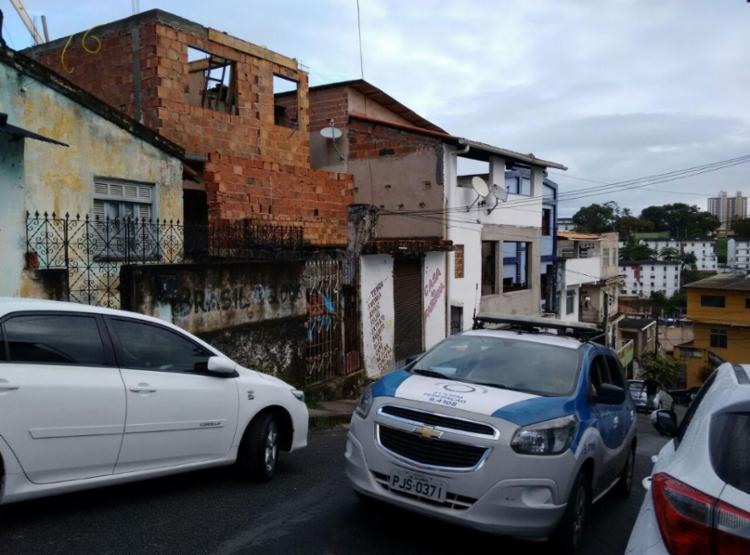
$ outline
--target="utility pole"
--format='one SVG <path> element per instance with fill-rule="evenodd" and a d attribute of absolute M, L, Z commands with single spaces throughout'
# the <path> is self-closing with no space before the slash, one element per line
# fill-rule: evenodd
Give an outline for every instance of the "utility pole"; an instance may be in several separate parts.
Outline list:
<path fill-rule="evenodd" d="M 11 5 L 13 6 L 24 24 L 30 33 L 34 41 L 37 45 L 45 42 L 42 36 L 36 28 L 32 20 L 24 6 L 21 0 L 10 0 Z"/>

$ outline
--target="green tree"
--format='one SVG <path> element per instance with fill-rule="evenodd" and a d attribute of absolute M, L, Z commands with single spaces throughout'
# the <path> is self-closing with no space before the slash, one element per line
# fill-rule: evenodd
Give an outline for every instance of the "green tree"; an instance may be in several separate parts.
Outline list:
<path fill-rule="evenodd" d="M 663 260 L 668 261 L 673 261 L 680 260 L 680 254 L 679 250 L 673 247 L 663 247 L 659 253 L 659 257 Z"/>
<path fill-rule="evenodd" d="M 680 258 L 683 264 L 683 267 L 688 267 L 694 270 L 697 268 L 697 258 L 695 254 L 691 252 L 683 253 Z"/>
<path fill-rule="evenodd" d="M 640 359 L 640 363 L 644 370 L 646 377 L 654 380 L 665 386 L 670 386 L 676 384 L 679 378 L 681 370 L 679 363 L 672 357 L 656 353 L 648 352 L 641 355 Z"/>
<path fill-rule="evenodd" d="M 750 218 L 741 218 L 733 221 L 731 225 L 732 231 L 738 236 L 743 238 L 750 237 Z"/>
<path fill-rule="evenodd" d="M 632 237 L 634 233 L 641 232 L 653 231 L 653 223 L 645 219 L 633 216 L 629 213 L 629 209 L 624 209 L 621 215 L 617 218 L 616 225 L 616 231 L 618 231 L 621 240 L 626 241 Z"/>
<path fill-rule="evenodd" d="M 642 210 L 641 218 L 651 222 L 655 231 L 669 231 L 671 236 L 675 238 L 702 238 L 710 236 L 720 225 L 719 219 L 715 216 L 702 210 L 697 206 L 692 206 L 682 203 L 674 203 L 661 206 L 651 206 Z"/>
<path fill-rule="evenodd" d="M 727 260 L 727 238 L 722 237 L 716 239 L 715 246 L 715 251 L 717 255 L 717 262 L 720 264 L 726 264 Z"/>
<path fill-rule="evenodd" d="M 608 202 L 604 204 L 592 204 L 588 206 L 580 208 L 574 215 L 572 219 L 578 231 L 590 233 L 601 233 L 614 231 L 616 224 L 619 210 L 618 205 L 614 202 Z"/>
<path fill-rule="evenodd" d="M 627 261 L 649 260 L 655 258 L 657 253 L 652 249 L 646 245 L 638 242 L 631 238 L 620 250 L 620 258 Z"/>

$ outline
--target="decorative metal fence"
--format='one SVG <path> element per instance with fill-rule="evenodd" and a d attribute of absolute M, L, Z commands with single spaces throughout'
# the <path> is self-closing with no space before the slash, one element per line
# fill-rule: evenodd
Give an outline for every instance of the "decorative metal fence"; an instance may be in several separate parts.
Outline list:
<path fill-rule="evenodd" d="M 125 264 L 169 264 L 208 258 L 229 258 L 234 259 L 275 258 L 279 252 L 292 253 L 302 246 L 302 228 L 252 224 L 246 221 L 205 225 L 184 225 L 178 221 L 101 219 L 88 217 L 38 213 L 26 215 L 26 245 L 28 264 L 37 269 L 67 269 L 67 294 L 71 301 L 87 304 L 120 308 L 120 267 Z"/>

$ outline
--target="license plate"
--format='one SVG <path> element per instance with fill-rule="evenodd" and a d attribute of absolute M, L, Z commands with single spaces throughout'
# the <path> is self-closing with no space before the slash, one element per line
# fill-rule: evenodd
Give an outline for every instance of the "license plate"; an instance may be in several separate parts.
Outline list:
<path fill-rule="evenodd" d="M 390 480 L 391 488 L 396 491 L 407 493 L 439 502 L 445 501 L 447 487 L 445 482 L 434 479 L 428 476 L 402 470 L 394 470 L 391 475 Z"/>

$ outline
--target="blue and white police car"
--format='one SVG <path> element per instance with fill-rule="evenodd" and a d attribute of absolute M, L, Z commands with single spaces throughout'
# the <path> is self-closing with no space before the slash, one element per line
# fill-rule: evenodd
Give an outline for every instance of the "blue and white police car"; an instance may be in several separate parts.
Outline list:
<path fill-rule="evenodd" d="M 635 408 L 615 352 L 590 340 L 597 331 L 595 326 L 537 318 L 478 315 L 473 330 L 449 337 L 404 367 L 367 386 L 353 415 L 345 449 L 346 473 L 355 491 L 364 499 L 374 498 L 414 511 L 488 532 L 531 538 L 553 538 L 566 552 L 577 549 L 592 504 L 613 488 L 626 498 L 631 489 L 636 443 Z"/>

